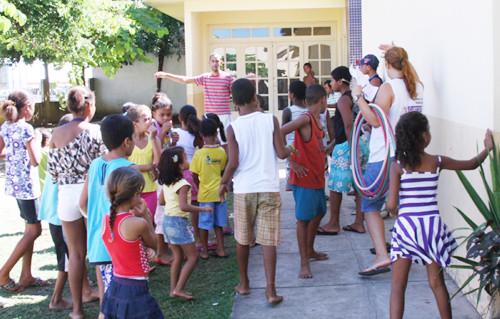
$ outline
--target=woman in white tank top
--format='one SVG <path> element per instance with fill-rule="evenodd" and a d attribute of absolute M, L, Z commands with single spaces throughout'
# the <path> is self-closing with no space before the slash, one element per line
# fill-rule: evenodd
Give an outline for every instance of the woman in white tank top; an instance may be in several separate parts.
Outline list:
<path fill-rule="evenodd" d="M 410 111 L 422 111 L 423 105 L 423 87 L 414 68 L 409 61 L 407 52 L 402 48 L 392 46 L 385 51 L 386 69 L 390 80 L 381 86 L 376 97 L 375 101 L 387 114 L 392 126 L 395 127 L 401 115 Z M 365 215 L 366 223 L 376 250 L 376 257 L 371 266 L 358 274 L 369 276 L 389 271 L 390 259 L 386 248 L 384 224 L 380 212 L 386 198 L 380 198 L 373 200 L 362 199 L 362 211 Z M 366 121 L 373 127 L 370 142 L 370 156 L 364 177 L 367 184 L 373 183 L 381 169 L 385 154 L 385 142 L 382 129 L 375 114 L 361 95 L 362 91 L 361 86 L 355 86 L 352 90 L 353 98 L 357 103 Z M 391 145 L 391 156 L 393 156 L 395 147 Z"/>

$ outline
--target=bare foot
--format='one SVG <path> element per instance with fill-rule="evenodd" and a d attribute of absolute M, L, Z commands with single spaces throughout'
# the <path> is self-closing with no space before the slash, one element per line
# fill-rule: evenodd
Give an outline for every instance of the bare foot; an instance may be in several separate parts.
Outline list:
<path fill-rule="evenodd" d="M 192 294 L 187 292 L 183 290 L 181 291 L 174 291 L 172 294 L 173 296 L 178 297 L 185 298 L 183 299 L 189 300 L 193 300 L 195 299 Z"/>
<path fill-rule="evenodd" d="M 241 283 L 234 287 L 234 289 L 241 295 L 249 295 L 250 293 L 250 291 L 248 283 L 245 285 L 244 285 Z"/>
<path fill-rule="evenodd" d="M 283 296 L 278 296 L 275 290 L 276 289 L 272 289 L 266 288 L 266 297 L 270 305 L 275 305 L 283 301 Z"/>
<path fill-rule="evenodd" d="M 299 274 L 299 278 L 304 279 L 308 279 L 313 278 L 313 276 L 310 270 L 309 264 L 305 265 L 302 265 Z"/>
<path fill-rule="evenodd" d="M 51 301 L 49 304 L 49 309 L 56 310 L 71 309 L 73 306 L 72 302 L 68 301 L 64 299 L 62 299 L 56 302 Z"/>
<path fill-rule="evenodd" d="M 83 313 L 79 313 L 71 312 L 67 315 L 71 318 L 74 319 L 82 319 L 84 318 Z"/>
<path fill-rule="evenodd" d="M 319 252 L 313 251 L 308 257 L 309 259 L 324 260 L 328 260 L 329 258 L 327 254 Z"/>
<path fill-rule="evenodd" d="M 207 251 L 204 251 L 200 252 L 200 258 L 204 260 L 210 259 L 209 258 L 209 256 Z"/>
<path fill-rule="evenodd" d="M 86 293 L 84 292 L 82 295 L 82 302 L 84 303 L 88 303 L 93 302 L 99 300 L 99 292 L 95 290 L 91 289 L 90 292 Z"/>

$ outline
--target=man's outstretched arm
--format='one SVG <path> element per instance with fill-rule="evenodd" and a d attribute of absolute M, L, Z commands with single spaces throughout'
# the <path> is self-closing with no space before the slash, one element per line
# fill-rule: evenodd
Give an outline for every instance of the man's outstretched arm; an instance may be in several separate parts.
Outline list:
<path fill-rule="evenodd" d="M 186 84 L 195 83 L 195 77 L 188 77 L 186 76 L 173 74 L 161 71 L 157 72 L 154 75 L 155 78 L 166 78 L 182 84 Z"/>

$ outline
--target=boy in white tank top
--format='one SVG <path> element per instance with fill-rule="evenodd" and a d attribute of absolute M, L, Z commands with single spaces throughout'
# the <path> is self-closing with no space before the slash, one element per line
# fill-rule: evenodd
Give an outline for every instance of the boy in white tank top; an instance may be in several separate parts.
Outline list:
<path fill-rule="evenodd" d="M 249 245 L 254 241 L 262 246 L 264 257 L 264 263 L 267 282 L 266 291 L 266 298 L 270 304 L 276 304 L 282 301 L 283 297 L 277 295 L 275 287 L 276 255 L 276 248 L 280 243 L 280 229 L 281 199 L 279 191 L 278 157 L 283 160 L 292 153 L 293 146 L 285 146 L 281 137 L 277 118 L 271 114 L 260 112 L 257 107 L 257 99 L 254 85 L 250 80 L 242 78 L 235 81 L 232 87 L 233 100 L 240 115 L 227 129 L 228 149 L 228 163 L 220 183 L 219 195 L 221 202 L 225 201 L 226 192 L 229 192 L 229 185 L 234 174 L 234 224 L 238 263 L 240 270 L 240 284 L 234 289 L 242 295 L 250 294 L 249 281 L 247 271 L 248 267 Z M 256 219 L 258 225 L 256 238 L 253 232 Z"/>

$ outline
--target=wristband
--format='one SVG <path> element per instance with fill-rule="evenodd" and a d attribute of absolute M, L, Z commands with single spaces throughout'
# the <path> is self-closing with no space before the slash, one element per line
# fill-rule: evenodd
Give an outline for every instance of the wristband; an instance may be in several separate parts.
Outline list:
<path fill-rule="evenodd" d="M 289 146 L 291 150 L 291 153 L 296 152 L 296 148 L 291 144 L 287 144 L 288 148 Z"/>

